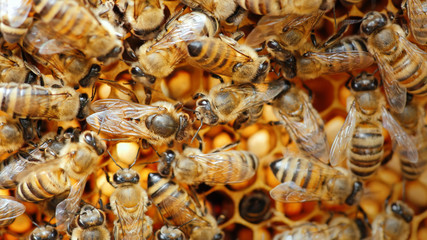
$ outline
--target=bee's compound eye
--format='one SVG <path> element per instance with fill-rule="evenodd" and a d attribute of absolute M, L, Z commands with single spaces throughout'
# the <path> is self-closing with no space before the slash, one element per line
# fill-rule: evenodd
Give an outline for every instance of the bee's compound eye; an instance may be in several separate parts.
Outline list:
<path fill-rule="evenodd" d="M 86 133 L 84 136 L 84 140 L 85 138 L 86 143 L 91 144 L 93 143 L 94 139 L 91 133 Z"/>
<path fill-rule="evenodd" d="M 198 102 L 198 105 L 203 106 L 209 105 L 209 101 L 205 100 L 202 100 Z"/>

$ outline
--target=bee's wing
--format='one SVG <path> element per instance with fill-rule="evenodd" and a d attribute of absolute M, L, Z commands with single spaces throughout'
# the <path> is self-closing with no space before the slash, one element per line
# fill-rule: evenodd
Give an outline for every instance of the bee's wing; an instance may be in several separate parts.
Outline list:
<path fill-rule="evenodd" d="M 36 48 L 38 48 L 39 53 L 49 55 L 71 50 L 74 50 L 69 45 L 59 40 L 60 38 L 56 33 L 49 29 L 48 25 L 40 21 L 34 23 L 27 33 L 24 38 L 24 42 L 28 44 L 32 45 Z"/>
<path fill-rule="evenodd" d="M 393 67 L 389 65 L 381 55 L 380 53 L 374 52 L 374 56 L 377 62 L 378 67 L 379 67 L 384 86 L 384 88 L 388 102 L 393 111 L 400 113 L 402 112 L 406 104 L 406 94 L 407 90 L 399 85 L 395 75 L 393 72 Z M 409 51 L 405 51 L 408 53 L 409 55 Z"/>
<path fill-rule="evenodd" d="M 269 83 L 261 83 L 257 84 L 249 83 L 244 83 L 236 85 L 232 85 L 227 88 L 229 88 L 243 96 L 245 96 L 243 100 L 240 104 L 241 108 L 235 108 L 243 111 L 249 108 L 258 106 L 263 104 L 271 100 L 277 96 L 285 88 L 284 84 L 281 84 L 281 80 Z"/>
<path fill-rule="evenodd" d="M 78 213 L 80 201 L 86 184 L 87 176 L 86 176 L 72 186 L 69 193 L 68 197 L 57 205 L 55 213 L 56 223 L 58 229 L 66 230 L 73 221 L 77 213 Z"/>
<path fill-rule="evenodd" d="M 347 150 L 355 128 L 356 120 L 356 111 L 355 102 L 353 102 L 351 106 L 345 121 L 339 132 L 336 137 L 332 145 L 330 153 L 330 163 L 332 166 L 336 166 L 342 161 L 347 158 Z"/>
<path fill-rule="evenodd" d="M 149 105 L 145 105 L 127 101 L 119 99 L 102 99 L 96 101 L 91 104 L 91 108 L 96 112 L 106 111 L 110 111 L 114 112 L 117 116 L 122 118 L 137 119 L 143 119 L 147 116 L 154 114 L 158 114 L 163 113 L 166 109 L 159 107 Z"/>
<path fill-rule="evenodd" d="M 296 202 L 300 202 L 317 201 L 321 200 L 321 196 L 320 193 L 312 191 L 313 190 L 308 189 L 304 189 L 297 185 L 296 183 L 292 182 L 286 182 L 280 184 L 271 190 L 270 193 L 271 197 L 277 201 L 288 203 Z"/>
<path fill-rule="evenodd" d="M 389 132 L 393 142 L 394 147 L 400 146 L 398 147 L 406 152 L 405 154 L 410 161 L 410 162 L 414 163 L 418 163 L 418 153 L 416 145 L 409 136 L 402 128 L 399 124 L 392 116 L 384 106 L 381 107 L 383 125 L 387 130 Z"/>
<path fill-rule="evenodd" d="M 0 54 L 0 66 L 2 69 L 6 69 L 11 67 L 16 66 L 16 63 L 13 61 L 7 56 L 1 53 Z"/>
<path fill-rule="evenodd" d="M 188 157 L 195 160 L 195 161 L 203 166 L 204 171 L 215 173 L 215 179 L 205 179 L 197 178 L 197 182 L 203 182 L 209 184 L 229 184 L 241 182 L 251 178 L 255 173 L 254 167 L 250 165 L 249 166 L 247 162 L 240 158 L 241 154 L 240 151 L 234 150 L 223 152 L 217 152 L 205 154 L 193 155 Z M 240 171 L 246 173 L 244 179 L 233 181 L 229 181 L 228 178 L 234 175 L 239 174 Z M 258 166 L 258 159 L 254 159 L 256 167 Z"/>
<path fill-rule="evenodd" d="M 35 164 L 27 165 L 24 170 L 17 174 L 16 178 L 16 182 L 20 183 L 24 179 L 28 176 L 37 174 L 40 172 L 56 171 L 61 165 L 61 163 L 64 157 L 61 157 L 61 156 L 54 159 L 44 162 L 37 163 Z"/>
<path fill-rule="evenodd" d="M 159 209 L 163 209 L 168 217 L 165 221 L 169 221 L 172 225 L 179 226 L 187 223 L 195 219 L 201 219 L 201 218 L 197 213 L 196 211 L 192 209 L 187 206 L 187 199 L 183 197 L 178 198 L 174 196 L 170 195 L 169 195 L 157 206 Z M 173 206 L 185 206 L 185 207 L 178 210 L 173 208 L 175 207 Z M 170 210 L 173 209 L 173 211 Z"/>
<path fill-rule="evenodd" d="M 140 138 L 152 138 L 152 137 L 148 129 L 146 128 L 144 123 L 138 123 L 131 120 L 127 120 L 121 117 L 120 114 L 115 111 L 106 110 L 106 111 L 97 112 L 90 115 L 86 118 L 87 123 L 94 128 L 106 133 L 113 135 L 126 136 Z"/>
<path fill-rule="evenodd" d="M 243 55 L 244 56 L 249 59 L 251 59 L 251 57 L 246 53 L 245 49 L 243 49 L 237 41 L 230 37 L 226 36 L 222 34 L 219 34 L 219 38 L 225 43 L 236 51 Z"/>
<path fill-rule="evenodd" d="M 3 221 L 16 218 L 24 213 L 26 208 L 23 204 L 17 201 L 13 200 L 13 198 L 4 196 L 0 196 L 0 221 Z"/>
<path fill-rule="evenodd" d="M 0 188 L 6 187 L 4 188 L 14 187 L 10 185 L 15 185 L 16 179 L 18 175 L 24 171 L 27 167 L 31 166 L 32 162 L 31 163 L 25 159 L 19 156 L 19 160 L 14 161 L 7 165 L 2 169 L 0 171 Z"/>
<path fill-rule="evenodd" d="M 374 63 L 374 59 L 372 55 L 368 52 L 362 51 L 346 51 L 342 52 L 325 52 L 311 53 L 311 57 L 315 58 L 322 65 L 327 66 L 333 63 L 337 63 L 332 68 L 334 72 L 346 72 L 351 71 L 357 69 L 361 69 L 366 68 L 370 66 Z"/>
<path fill-rule="evenodd" d="M 263 16 L 259 21 L 256 27 L 250 32 L 245 41 L 245 44 L 252 47 L 257 46 L 262 43 L 270 37 L 275 35 L 278 33 L 275 31 L 280 31 L 280 29 L 277 29 L 277 26 L 281 26 L 285 27 L 286 25 L 287 24 L 282 24 L 283 22 L 287 22 L 288 16 L 283 16 L 279 17 L 275 16 Z"/>
<path fill-rule="evenodd" d="M 0 2 L 0 17 L 3 18 L 7 18 L 8 21 L 12 27 L 18 27 L 25 22 L 31 10 L 32 6 L 32 1 L 30 0 L 3 0 L 1 1 Z"/>
<path fill-rule="evenodd" d="M 282 119 L 286 124 L 286 128 L 293 133 L 296 139 L 294 140 L 299 143 L 297 144 L 302 146 L 303 150 L 322 161 L 323 163 L 328 164 L 329 162 L 329 155 L 328 151 L 329 149 L 327 141 L 325 132 L 321 126 L 323 125 L 323 121 L 316 111 L 312 106 L 305 98 L 301 97 L 304 106 L 303 121 L 301 122 L 293 121 L 285 114 L 279 113 Z"/>
<path fill-rule="evenodd" d="M 414 32 L 419 31 L 424 31 L 426 27 L 427 23 L 427 6 L 425 3 L 425 1 L 421 2 L 420 0 L 409 0 L 405 2 L 407 3 L 408 19 L 409 19 L 411 32 L 412 32 L 415 39 L 421 44 L 425 44 L 425 41 L 420 40 L 416 34 L 414 34 Z"/>
<path fill-rule="evenodd" d="M 144 233 L 143 235 L 144 203 L 141 201 L 139 202 L 136 211 L 132 213 L 128 213 L 128 210 L 118 202 L 116 200 L 116 204 L 115 204 L 118 216 L 119 221 L 122 228 L 123 239 L 143 239 Z"/>

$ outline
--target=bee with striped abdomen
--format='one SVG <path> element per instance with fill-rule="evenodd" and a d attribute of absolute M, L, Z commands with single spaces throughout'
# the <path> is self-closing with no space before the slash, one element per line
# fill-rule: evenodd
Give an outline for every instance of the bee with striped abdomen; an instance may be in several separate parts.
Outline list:
<path fill-rule="evenodd" d="M 234 120 L 233 128 L 238 129 L 243 125 L 247 126 L 256 122 L 262 113 L 264 103 L 266 103 L 276 97 L 285 87 L 283 81 L 274 81 L 269 83 L 262 83 L 258 84 L 252 83 L 247 83 L 233 84 L 227 83 L 219 84 L 209 90 L 209 94 L 197 93 L 193 99 L 197 99 L 195 112 L 196 114 L 196 118 L 203 123 L 210 125 L 215 125 L 223 123 L 227 123 Z"/>
<path fill-rule="evenodd" d="M 423 0 L 406 0 L 402 2 L 402 9 L 405 10 L 409 21 L 409 25 L 412 35 L 418 44 L 423 45 L 427 45 L 427 39 L 426 34 L 427 30 L 426 26 L 427 24 L 427 20 L 426 16 L 427 12 L 426 8 L 427 6 L 427 1 Z"/>
<path fill-rule="evenodd" d="M 235 0 L 242 8 L 259 15 L 284 16 L 288 14 L 312 14 L 318 11 L 326 11 L 331 10 L 335 3 L 335 0 L 280 0 L 276 1 L 264 0 Z"/>
<path fill-rule="evenodd" d="M 84 131 L 79 137 L 79 141 L 66 144 L 61 150 L 57 158 L 42 164 L 37 164 L 27 169 L 18 175 L 18 184 L 16 192 L 17 198 L 23 201 L 32 202 L 36 202 L 51 198 L 66 191 L 72 187 L 74 191 L 81 192 L 84 188 L 85 180 L 92 172 L 95 168 L 97 159 L 106 151 L 106 145 L 95 132 L 89 131 Z M 72 179 L 80 182 L 71 186 Z M 64 210 L 69 212 L 69 209 Z"/>
<path fill-rule="evenodd" d="M 355 100 L 349 99 L 347 107 L 349 108 L 346 120 L 340 130 L 333 143 L 330 154 L 331 157 L 330 162 L 333 167 L 344 160 L 348 160 L 348 166 L 355 175 L 363 179 L 371 177 L 377 170 L 383 159 L 383 153 L 384 137 L 382 131 L 382 127 L 387 129 L 395 145 L 407 151 L 408 158 L 413 163 L 418 163 L 418 154 L 415 145 L 410 138 L 385 107 L 385 102 L 378 87 L 379 83 L 373 75 L 364 72 L 349 81 L 350 87 Z"/>
<path fill-rule="evenodd" d="M 159 173 L 164 176 L 174 176 L 179 182 L 192 185 L 203 183 L 210 185 L 239 183 L 245 181 L 253 177 L 256 172 L 259 162 L 257 157 L 251 152 L 240 150 L 223 151 L 233 146 L 226 146 L 222 148 L 206 154 L 203 154 L 201 150 L 197 148 L 186 147 L 181 154 L 175 151 L 169 150 L 164 153 L 158 166 Z"/>
<path fill-rule="evenodd" d="M 116 36 L 114 28 L 108 22 L 98 18 L 87 9 L 79 4 L 77 1 L 49 1 L 33 0 L 33 9 L 40 15 L 40 19 L 47 25 L 45 29 L 49 29 L 52 39 L 57 39 L 84 53 L 87 58 L 94 57 L 106 64 L 118 60 L 123 50 L 122 43 Z"/>
<path fill-rule="evenodd" d="M 253 82 L 258 83 L 263 81 L 268 73 L 270 68 L 270 63 L 267 57 L 261 57 L 250 47 L 238 43 L 233 39 L 220 34 L 220 38 L 206 37 L 200 37 L 188 43 L 187 47 L 189 56 L 188 61 L 195 65 L 200 67 L 205 70 L 215 74 L 222 75 L 229 77 L 236 82 Z"/>
<path fill-rule="evenodd" d="M 406 96 L 406 92 L 416 95 L 427 95 L 427 86 L 426 82 L 427 76 L 427 54 L 416 46 L 408 41 L 402 28 L 398 25 L 391 22 L 384 14 L 374 11 L 366 14 L 360 28 L 363 35 L 367 37 L 367 47 L 374 57 L 377 63 L 381 73 L 385 91 L 388 101 L 393 110 L 397 112 L 402 112 L 405 106 Z"/>
<path fill-rule="evenodd" d="M 0 110 L 12 117 L 18 118 L 45 119 L 68 121 L 78 118 L 82 119 L 87 115 L 88 109 L 87 105 L 89 101 L 87 94 L 80 94 L 70 87 L 45 87 L 27 84 L 19 84 L 11 82 L 13 83 L 0 83 L 0 103 L 1 105 Z"/>
<path fill-rule="evenodd" d="M 244 17 L 246 16 L 246 11 L 241 7 L 233 0 L 182 0 L 180 1 L 193 9 L 201 9 L 211 14 L 220 21 L 224 21 L 228 24 L 239 25 Z"/>
<path fill-rule="evenodd" d="M 162 78 L 168 76 L 175 68 L 178 64 L 184 60 L 187 55 L 186 42 L 191 41 L 200 36 L 212 36 L 216 34 L 220 25 L 217 20 L 203 13 L 194 11 L 178 17 L 172 20 L 166 25 L 165 30 L 158 35 L 156 39 L 146 42 L 138 49 L 137 53 L 139 64 L 132 67 L 131 72 L 134 79 L 143 83 L 153 84 L 156 78 Z"/>
<path fill-rule="evenodd" d="M 99 75 L 101 69 L 100 67 L 93 58 L 87 58 L 84 54 L 77 50 L 70 47 L 65 44 L 61 43 L 59 39 L 55 39 L 49 35 L 49 31 L 46 29 L 48 25 L 37 22 L 31 26 L 21 44 L 22 48 L 29 54 L 39 63 L 53 71 L 54 76 L 64 81 L 66 85 L 76 88 L 80 86 L 85 87 L 91 86 Z"/>
<path fill-rule="evenodd" d="M 317 78 L 318 77 L 325 74 L 332 74 L 336 73 L 347 72 L 358 69 L 363 69 L 368 67 L 374 63 L 374 59 L 367 49 L 366 44 L 362 38 L 358 36 L 354 36 L 350 37 L 346 37 L 322 49 L 319 49 L 313 52 L 305 52 L 302 56 L 296 55 L 294 64 L 282 65 L 282 70 L 284 70 L 284 77 L 290 79 L 296 77 L 307 79 Z"/>
<path fill-rule="evenodd" d="M 328 164 L 329 160 L 329 149 L 324 128 L 324 123 L 317 110 L 313 108 L 308 96 L 300 89 L 290 82 L 284 79 L 285 86 L 284 90 L 273 101 L 273 105 L 276 116 L 285 127 L 289 135 L 299 148 L 325 163 Z"/>
<path fill-rule="evenodd" d="M 313 161 L 303 156 L 295 156 L 291 155 L 275 161 L 270 164 L 270 168 L 275 176 L 281 183 L 270 191 L 272 198 L 278 201 L 285 202 L 327 201 L 339 204 L 353 205 L 359 203 L 363 189 L 363 184 L 359 181 L 348 171 L 342 168 L 332 168 L 318 161 Z"/>
<path fill-rule="evenodd" d="M 418 152 L 418 162 L 414 163 L 410 159 L 406 149 L 396 149 L 401 163 L 401 169 L 403 177 L 407 180 L 416 180 L 422 173 L 425 169 L 427 164 L 427 160 L 426 156 L 427 152 L 427 130 L 424 123 L 425 111 L 422 105 L 415 100 L 411 94 L 408 94 L 406 105 L 402 113 L 392 112 L 393 116 L 399 123 L 406 132 L 411 138 L 416 145 Z"/>
<path fill-rule="evenodd" d="M 168 178 L 163 177 L 157 173 L 149 173 L 147 182 L 148 186 L 147 191 L 153 202 L 168 225 L 177 226 L 183 231 L 187 238 L 194 240 L 218 240 L 222 239 L 223 235 L 217 225 L 217 223 L 213 217 L 199 209 L 193 199 L 189 196 L 185 190 L 176 183 Z"/>

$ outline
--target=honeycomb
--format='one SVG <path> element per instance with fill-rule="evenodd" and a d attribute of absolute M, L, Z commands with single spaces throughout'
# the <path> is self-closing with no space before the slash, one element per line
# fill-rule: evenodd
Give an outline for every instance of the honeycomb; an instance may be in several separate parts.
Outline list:
<path fill-rule="evenodd" d="M 210 213 L 216 218 L 222 218 L 219 227 L 225 232 L 225 239 L 272 239 L 276 234 L 309 221 L 324 223 L 331 213 L 344 213 L 352 217 L 360 214 L 355 207 L 340 205 L 332 205 L 326 202 L 285 203 L 277 202 L 270 197 L 269 191 L 278 184 L 269 167 L 269 163 L 285 154 L 285 148 L 296 149 L 294 143 L 289 144 L 289 136 L 283 127 L 270 125 L 269 122 L 276 120 L 271 106 L 266 105 L 261 119 L 255 124 L 236 131 L 229 125 L 204 126 L 199 133 L 203 139 L 205 152 L 239 140 L 238 149 L 246 149 L 256 154 L 260 160 L 260 165 L 255 176 L 247 182 L 223 186 L 209 186 L 202 184 L 196 189 L 200 202 L 206 205 Z M 365 182 L 367 190 L 359 205 L 366 211 L 370 223 L 380 213 L 384 211 L 385 200 L 391 193 L 391 200 L 404 199 L 414 210 L 416 214 L 411 223 L 411 239 L 427 239 L 427 172 L 423 173 L 418 180 L 406 182 L 405 196 L 402 196 L 403 183 L 398 159 L 394 156 L 391 161 L 381 167 L 374 177 Z M 346 117 L 346 99 L 351 95 L 344 85 L 350 75 L 346 73 L 326 75 L 303 82 L 313 91 L 313 105 L 324 120 L 329 145 L 331 145 Z M 158 80 L 152 92 L 153 100 L 165 100 L 185 103 L 188 108 L 194 107 L 193 95 L 198 92 L 206 92 L 220 81 L 200 69 L 184 64 L 178 67 L 171 75 L 163 79 Z M 382 0 L 376 1 L 363 0 L 358 4 L 349 4 L 337 0 L 335 7 L 335 12 L 329 11 L 316 26 L 315 33 L 318 39 L 325 40 L 336 32 L 335 23 L 339 23 L 350 16 L 363 17 L 365 13 L 372 10 L 397 13 L 401 3 L 397 0 L 393 1 Z M 0 231 L 1 239 L 20 239 L 25 237 L 36 227 L 32 224 L 31 219 L 39 223 L 51 221 L 51 216 L 45 209 L 34 203 L 23 203 L 26 207 L 26 214 L 19 216 L 14 223 Z M 98 207 L 99 198 L 106 204 L 114 189 L 107 182 L 103 170 L 99 169 L 89 177 L 82 200 Z M 123 86 L 134 91 L 140 102 L 144 102 L 146 93 L 141 83 L 130 83 L 131 78 L 126 69 L 130 67 L 121 61 L 102 68 L 101 78 L 113 79 Z M 123 166 L 131 164 L 138 151 L 138 143 L 123 141 L 119 142 L 107 141 L 108 148 L 114 158 Z M 146 190 L 148 173 L 156 172 L 156 164 L 151 163 L 158 158 L 152 148 L 142 149 L 139 159 L 133 168 L 141 174 L 141 184 Z M 95 99 L 112 98 L 131 100 L 128 95 L 106 84 L 97 82 Z M 69 122 L 46 122 L 47 130 L 54 130 L 59 126 L 88 128 L 86 124 L 75 121 Z M 164 224 L 156 208 L 152 205 L 147 213 L 154 221 L 154 232 Z M 119 168 L 105 155 L 101 160 L 101 165 L 105 166 L 110 178 Z M 241 28 L 247 34 L 260 17 L 250 14 Z M 112 230 L 115 216 L 107 210 L 107 226 Z M 176 1 L 164 1 L 171 13 L 176 6 Z M 357 34 L 359 29 L 351 26 L 346 35 Z M 0 190 L 0 195 L 14 195 L 14 191 Z M 166 146 L 157 146 L 156 150 L 161 153 L 169 148 Z M 92 88 L 80 88 L 79 91 L 91 94 Z M 376 66 L 372 66 L 364 71 L 372 72 L 376 71 Z M 266 79 L 276 78 L 273 72 Z M 222 31 L 234 31 L 225 27 Z M 417 99 L 424 103 L 427 98 Z M 362 71 L 353 71 L 354 76 Z M 173 147 L 179 149 L 179 144 Z"/>

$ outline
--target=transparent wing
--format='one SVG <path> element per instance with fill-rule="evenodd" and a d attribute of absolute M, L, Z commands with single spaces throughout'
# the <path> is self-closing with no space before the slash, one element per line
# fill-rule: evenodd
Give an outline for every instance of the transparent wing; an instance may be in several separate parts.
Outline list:
<path fill-rule="evenodd" d="M 192 12 L 181 16 L 177 19 L 170 23 L 167 27 L 167 32 L 154 44 L 147 50 L 151 51 L 155 51 L 158 49 L 167 49 L 173 47 L 182 43 L 190 41 L 195 39 L 195 37 L 202 36 L 207 34 L 205 27 L 207 22 L 211 21 L 205 14 L 198 12 Z"/>
<path fill-rule="evenodd" d="M 394 148 L 398 146 L 401 149 L 406 151 L 406 156 L 409 161 L 413 163 L 418 163 L 418 154 L 416 146 L 416 143 L 413 142 L 411 138 L 402 128 L 399 124 L 392 116 L 383 105 L 381 109 L 382 111 L 382 119 L 384 128 L 389 132 L 393 142 Z"/>
<path fill-rule="evenodd" d="M 192 209 L 187 206 L 187 198 L 183 197 L 178 198 L 169 194 L 158 206 L 160 213 L 164 212 L 163 216 L 167 222 L 171 225 L 177 226 L 181 226 L 197 219 L 201 220 L 201 217 Z M 179 206 L 179 209 L 176 208 Z"/>
<path fill-rule="evenodd" d="M 283 16 L 264 16 L 259 20 L 257 25 L 246 38 L 246 44 L 252 47 L 257 46 L 272 36 L 280 37 L 279 34 L 283 34 L 290 31 L 296 31 L 304 33 L 301 40 L 305 40 L 310 33 L 314 26 L 323 14 L 319 13 L 319 14 L 306 15 L 290 14 Z"/>
<path fill-rule="evenodd" d="M 116 208 L 118 215 L 119 221 L 122 228 L 123 239 L 143 239 L 143 224 L 144 208 L 144 204 L 142 201 L 138 203 L 137 210 L 134 212 L 129 213 L 125 206 L 123 206 L 118 202 L 116 200 Z"/>
<path fill-rule="evenodd" d="M 72 186 L 69 193 L 68 197 L 57 205 L 55 213 L 56 223 L 58 229 L 67 230 L 69 225 L 72 223 L 75 217 L 79 210 L 79 206 L 82 195 L 83 194 L 87 178 L 86 176 Z"/>
<path fill-rule="evenodd" d="M 319 201 L 320 200 L 331 200 L 330 198 L 324 199 L 326 198 L 322 196 L 320 192 L 313 191 L 312 189 L 306 189 L 302 188 L 295 183 L 293 182 L 286 182 L 280 184 L 271 190 L 270 193 L 271 197 L 277 201 L 288 203 L 297 202 Z"/>
<path fill-rule="evenodd" d="M 249 59 L 247 61 L 252 58 L 246 53 L 245 49 L 243 49 L 237 41 L 232 38 L 229 37 L 222 34 L 219 34 L 219 37 L 221 40 L 222 41 L 239 53 Z"/>
<path fill-rule="evenodd" d="M 419 38 L 419 34 L 415 34 L 418 32 L 425 32 L 427 24 L 427 2 L 418 0 L 408 0 L 407 2 L 408 6 L 407 9 L 408 13 L 408 17 L 410 24 L 410 28 L 413 35 L 417 42 L 421 44 L 426 44 L 425 38 L 424 40 Z"/>
<path fill-rule="evenodd" d="M 19 202 L 14 200 L 10 197 L 2 196 L 0 196 L 0 221 L 4 221 L 6 220 L 13 219 L 21 215 L 25 212 L 25 206 Z"/>
<path fill-rule="evenodd" d="M 11 27 L 18 27 L 22 24 L 24 23 L 28 16 L 32 7 L 32 1 L 30 0 L 2 0 L 0 3 L 1 8 L 0 13 L 2 18 L 6 17 Z"/>
<path fill-rule="evenodd" d="M 59 40 L 61 37 L 51 30 L 50 30 L 48 25 L 40 21 L 34 23 L 27 33 L 24 39 L 24 42 L 37 48 L 40 54 L 44 54 L 48 55 L 73 50 L 73 48 L 67 44 Z"/>
<path fill-rule="evenodd" d="M 252 155 L 251 153 L 244 151 L 230 150 L 232 151 L 221 152 L 217 152 L 205 154 L 187 156 L 191 159 L 194 159 L 198 164 L 202 165 L 204 173 L 210 172 L 215 174 L 207 179 L 203 179 L 200 177 L 196 178 L 196 182 L 201 182 L 215 184 L 229 184 L 241 182 L 249 179 L 255 174 L 255 170 L 248 164 L 249 159 L 243 160 L 242 156 L 244 156 L 247 152 L 246 156 Z M 238 177 L 242 173 L 246 173 L 242 178 Z M 205 176 L 208 174 L 203 174 L 200 176 Z"/>
<path fill-rule="evenodd" d="M 336 166 L 342 161 L 347 158 L 347 150 L 355 128 L 356 120 L 356 111 L 355 102 L 353 102 L 351 106 L 345 121 L 334 141 L 331 148 L 330 155 L 330 163 L 332 166 Z"/>
<path fill-rule="evenodd" d="M 25 169 L 33 164 L 31 161 L 31 163 L 19 155 L 18 154 L 18 158 L 11 159 L 9 164 L 7 164 L 4 168 L 0 170 L 0 188 L 6 188 L 4 189 L 16 187 L 16 177 L 25 170 Z M 8 159 L 4 160 L 8 162 Z M 10 156 L 13 157 L 15 156 Z"/>
<path fill-rule="evenodd" d="M 295 138 L 294 140 L 302 150 L 306 151 L 306 152 L 322 161 L 323 163 L 328 164 L 329 162 L 329 155 L 328 151 L 329 149 L 326 137 L 326 134 L 323 128 L 323 121 L 311 104 L 307 101 L 301 97 L 303 105 L 303 120 L 300 122 L 291 120 L 287 115 L 279 112 L 282 119 L 285 123 L 286 128 L 293 134 L 290 135 Z"/>
<path fill-rule="evenodd" d="M 346 72 L 351 71 L 357 69 L 361 69 L 366 68 L 370 66 L 374 63 L 374 59 L 372 55 L 368 52 L 356 51 L 346 51 L 344 52 L 326 52 L 310 53 L 310 57 L 309 55 L 308 58 L 313 58 L 319 62 L 323 66 L 329 66 L 322 69 L 326 71 L 321 73 L 331 73 Z M 329 65 L 333 64 L 333 66 Z"/>
<path fill-rule="evenodd" d="M 149 131 L 145 126 L 144 122 L 136 122 L 132 120 L 128 120 L 123 118 L 115 111 L 106 110 L 108 111 L 103 111 L 92 114 L 86 118 L 87 123 L 94 128 L 106 133 L 113 135 L 133 137 L 140 138 L 147 138 L 152 139 L 154 136 L 151 135 Z"/>
<path fill-rule="evenodd" d="M 401 87 L 395 79 L 396 78 L 393 72 L 393 68 L 386 62 L 380 54 L 375 52 L 373 55 L 377 61 L 380 71 L 384 86 L 384 88 L 388 102 L 393 111 L 400 113 L 402 112 L 406 104 L 406 88 Z"/>
<path fill-rule="evenodd" d="M 106 111 L 107 110 L 115 113 L 117 117 L 128 119 L 144 119 L 148 116 L 154 114 L 160 114 L 165 112 L 166 110 L 165 108 L 147 105 L 140 104 L 119 99 L 102 99 L 94 102 L 91 105 L 92 110 L 96 112 Z"/>

